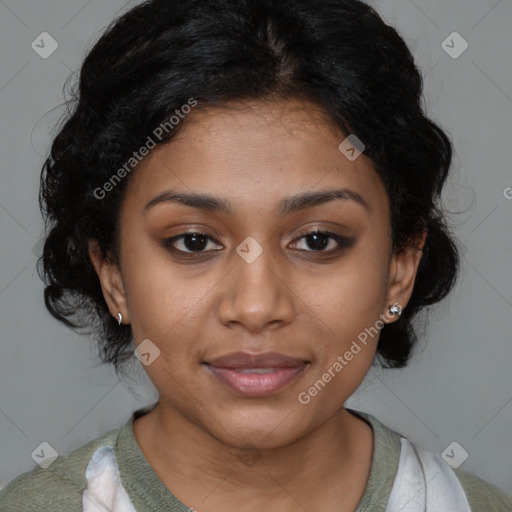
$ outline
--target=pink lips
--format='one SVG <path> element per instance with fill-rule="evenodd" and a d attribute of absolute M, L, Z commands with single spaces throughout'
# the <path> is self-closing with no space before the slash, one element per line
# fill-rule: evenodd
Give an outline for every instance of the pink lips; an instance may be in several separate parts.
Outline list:
<path fill-rule="evenodd" d="M 242 395 L 255 397 L 268 395 L 276 392 L 297 377 L 309 365 L 306 361 L 274 352 L 268 352 L 256 354 L 245 352 L 234 352 L 206 362 L 206 369 L 214 376 L 231 389 Z"/>

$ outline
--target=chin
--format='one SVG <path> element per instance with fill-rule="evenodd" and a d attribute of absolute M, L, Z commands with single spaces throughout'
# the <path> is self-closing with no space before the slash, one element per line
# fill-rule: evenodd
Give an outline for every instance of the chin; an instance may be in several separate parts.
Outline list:
<path fill-rule="evenodd" d="M 307 434 L 304 429 L 306 422 L 304 416 L 299 417 L 289 413 L 286 409 L 282 409 L 278 412 L 272 408 L 265 411 L 253 411 L 242 414 L 228 415 L 213 422 L 209 421 L 211 435 L 224 444 L 234 448 L 243 448 L 249 445 L 262 449 L 272 449 L 281 447 L 291 443 Z M 290 427 L 295 422 L 294 428 Z"/>

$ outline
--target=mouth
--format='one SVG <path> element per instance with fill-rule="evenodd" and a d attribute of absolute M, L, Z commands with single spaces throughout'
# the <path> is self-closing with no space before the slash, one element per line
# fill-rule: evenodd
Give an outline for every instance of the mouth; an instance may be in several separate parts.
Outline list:
<path fill-rule="evenodd" d="M 213 377 L 219 382 L 238 394 L 249 397 L 262 397 L 276 393 L 296 379 L 309 367 L 310 361 L 295 358 L 274 352 L 268 352 L 257 354 L 253 354 L 246 352 L 236 352 L 202 363 L 209 373 Z"/>

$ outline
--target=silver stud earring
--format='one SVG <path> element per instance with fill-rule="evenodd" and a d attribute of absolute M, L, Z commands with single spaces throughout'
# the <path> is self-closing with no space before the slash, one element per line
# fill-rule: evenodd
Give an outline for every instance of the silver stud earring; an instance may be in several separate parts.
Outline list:
<path fill-rule="evenodd" d="M 391 306 L 390 305 L 389 312 L 393 315 L 397 315 L 399 319 L 402 313 L 402 307 L 397 303 L 396 303 Z"/>
<path fill-rule="evenodd" d="M 121 313 L 119 312 L 117 316 L 118 316 L 118 322 L 119 326 L 121 325 L 123 317 Z"/>

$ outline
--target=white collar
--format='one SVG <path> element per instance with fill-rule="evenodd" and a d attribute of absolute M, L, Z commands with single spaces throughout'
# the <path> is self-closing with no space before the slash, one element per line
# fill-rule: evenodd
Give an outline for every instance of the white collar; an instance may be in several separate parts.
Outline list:
<path fill-rule="evenodd" d="M 400 437 L 401 449 L 397 473 L 387 506 L 386 512 L 472 512 L 463 489 L 452 468 L 438 454 L 419 448 L 406 438 Z"/>

